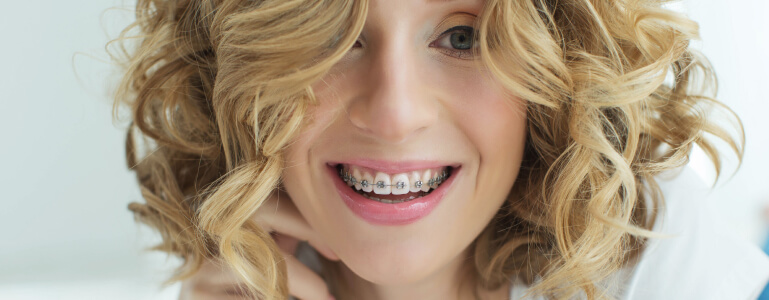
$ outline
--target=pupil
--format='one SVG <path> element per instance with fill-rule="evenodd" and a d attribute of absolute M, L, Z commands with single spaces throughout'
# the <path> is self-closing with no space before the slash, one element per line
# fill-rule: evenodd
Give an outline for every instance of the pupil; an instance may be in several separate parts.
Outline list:
<path fill-rule="evenodd" d="M 464 50 L 472 48 L 473 44 L 471 36 L 471 33 L 463 32 L 459 32 L 451 34 L 450 39 L 451 45 L 456 49 Z"/>

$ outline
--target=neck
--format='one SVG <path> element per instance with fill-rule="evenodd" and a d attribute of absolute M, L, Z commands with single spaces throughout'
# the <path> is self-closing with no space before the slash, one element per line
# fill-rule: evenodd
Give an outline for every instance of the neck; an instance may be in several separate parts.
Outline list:
<path fill-rule="evenodd" d="M 475 284 L 467 274 L 472 274 L 472 260 L 468 259 L 470 247 L 456 257 L 448 264 L 423 280 L 405 285 L 391 286 L 379 285 L 368 281 L 358 276 L 342 263 L 339 264 L 340 276 L 348 289 L 344 293 L 344 298 L 355 299 L 389 300 L 404 299 L 447 300 L 474 299 L 473 290 Z M 480 300 L 488 300 L 509 299 L 510 284 L 506 284 L 498 289 L 493 291 L 479 289 Z"/>

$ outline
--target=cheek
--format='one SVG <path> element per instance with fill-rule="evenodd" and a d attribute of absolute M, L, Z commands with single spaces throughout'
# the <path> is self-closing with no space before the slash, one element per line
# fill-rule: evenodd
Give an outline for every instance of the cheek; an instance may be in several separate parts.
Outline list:
<path fill-rule="evenodd" d="M 499 159 L 512 158 L 513 154 L 523 150 L 526 132 L 526 106 L 524 102 L 504 91 L 500 85 L 486 74 L 477 72 L 473 75 L 455 79 L 450 84 L 451 94 L 455 95 L 450 102 L 457 124 L 471 141 L 480 154 L 482 159 Z M 482 157 L 494 154 L 494 157 Z"/>
<path fill-rule="evenodd" d="M 333 122 L 339 109 L 335 104 L 326 97 L 316 96 L 319 101 L 317 105 L 311 105 L 306 112 L 302 129 L 289 144 L 284 153 L 285 164 L 283 174 L 283 185 L 289 196 L 306 218 L 311 219 L 324 219 L 318 212 L 324 212 L 321 201 L 316 198 L 314 192 L 317 188 L 316 181 L 326 176 L 317 165 L 318 160 L 313 158 L 323 154 L 320 149 L 327 148 L 327 129 Z"/>
<path fill-rule="evenodd" d="M 312 188 L 312 183 L 310 169 L 310 151 L 312 148 L 312 130 L 308 130 L 301 133 L 290 145 L 286 150 L 284 154 L 285 162 L 282 181 L 283 187 L 291 199 L 300 211 L 317 211 L 311 207 L 316 205 L 308 197 Z"/>
<path fill-rule="evenodd" d="M 327 130 L 340 115 L 344 110 L 339 95 L 340 88 L 339 87 L 340 76 L 329 75 L 322 80 L 315 83 L 311 86 L 316 99 L 317 103 L 313 105 L 309 105 L 305 114 L 303 127 L 291 143 L 286 150 L 287 165 L 306 164 L 310 154 L 315 148 L 322 147 L 325 137 L 323 136 Z"/>
<path fill-rule="evenodd" d="M 454 100 L 450 101 L 455 120 L 457 124 L 477 152 L 477 159 L 475 173 L 475 194 L 473 198 L 489 205 L 482 208 L 485 212 L 494 211 L 504 200 L 518 175 L 523 155 L 526 138 L 526 106 L 524 102 L 506 92 L 494 80 L 476 73 L 474 77 L 458 79 L 452 86 L 452 93 L 457 96 Z"/>

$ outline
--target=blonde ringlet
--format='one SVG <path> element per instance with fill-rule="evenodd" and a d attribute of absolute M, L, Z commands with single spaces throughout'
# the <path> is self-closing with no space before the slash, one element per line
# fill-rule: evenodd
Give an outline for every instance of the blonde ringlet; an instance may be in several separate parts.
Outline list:
<path fill-rule="evenodd" d="M 657 237 L 651 230 L 664 203 L 654 176 L 685 164 L 694 145 L 701 147 L 720 172 L 720 153 L 707 137 L 720 138 L 742 158 L 744 138 L 739 119 L 726 107 L 705 92 L 717 84 L 706 59 L 689 48 L 689 41 L 698 37 L 697 23 L 661 7 L 661 1 L 534 0 L 526 1 L 488 0 L 477 19 L 479 63 L 494 76 L 511 96 L 527 101 L 527 141 L 521 172 L 507 200 L 483 233 L 473 243 L 473 256 L 467 280 L 475 289 L 496 289 L 517 275 L 533 287 L 529 293 L 562 300 L 581 293 L 588 299 L 610 298 L 598 283 L 639 255 L 647 239 Z M 131 123 L 126 142 L 128 164 L 136 173 L 145 202 L 128 205 L 137 220 L 159 231 L 164 240 L 153 248 L 181 257 L 183 263 L 166 283 L 190 278 L 207 258 L 226 264 L 243 279 L 243 293 L 262 299 L 288 299 L 286 266 L 270 234 L 255 224 L 251 216 L 280 184 L 284 162 L 281 154 L 308 122 L 304 113 L 316 102 L 310 85 L 318 80 L 352 47 L 363 28 L 369 1 L 224 0 L 138 0 L 135 22 L 115 41 L 123 43 L 121 62 L 126 70 L 114 106 L 130 109 Z M 345 300 L 344 289 L 335 272 L 339 262 L 324 261 L 324 277 L 337 297 Z M 736 135 L 717 125 L 708 113 L 714 110 L 725 111 L 737 122 Z"/>

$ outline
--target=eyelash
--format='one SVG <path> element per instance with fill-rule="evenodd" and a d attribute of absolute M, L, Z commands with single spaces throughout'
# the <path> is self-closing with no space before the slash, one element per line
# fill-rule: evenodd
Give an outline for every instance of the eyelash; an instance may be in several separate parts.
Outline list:
<path fill-rule="evenodd" d="M 443 52 L 450 56 L 455 57 L 461 59 L 472 59 L 477 46 L 477 41 L 475 37 L 477 36 L 477 32 L 472 27 L 468 26 L 456 26 L 447 30 L 440 35 L 438 39 L 431 43 L 429 46 L 439 48 Z M 469 34 L 473 39 L 472 43 L 472 47 L 469 49 L 454 49 L 451 47 L 451 43 L 450 39 L 452 34 L 456 33 L 459 32 L 463 32 Z M 437 47 L 442 40 L 446 40 L 446 43 L 450 46 L 447 48 L 443 48 Z"/>
<path fill-rule="evenodd" d="M 431 42 L 429 46 L 437 49 L 447 55 L 460 59 L 469 60 L 474 58 L 474 52 L 477 46 L 477 41 L 475 38 L 477 34 L 473 27 L 467 26 L 455 26 L 443 32 L 435 41 Z M 471 35 L 473 39 L 473 44 L 472 48 L 468 49 L 453 49 L 450 45 L 450 40 L 451 34 L 458 32 L 462 32 L 467 33 Z M 444 48 L 440 47 L 441 41 L 446 40 L 446 42 L 449 46 L 448 48 Z M 356 41 L 353 47 L 354 48 L 363 46 L 360 41 Z"/>

